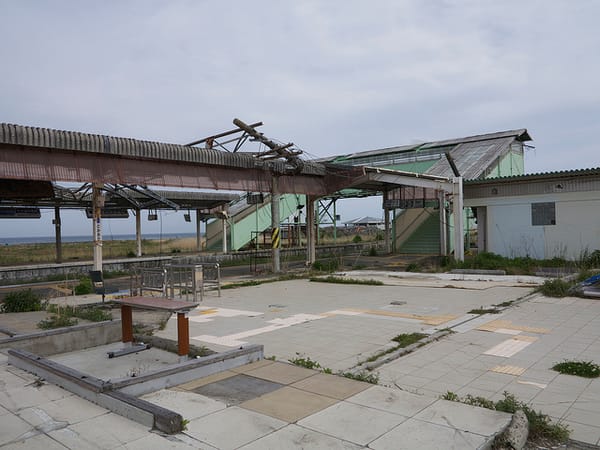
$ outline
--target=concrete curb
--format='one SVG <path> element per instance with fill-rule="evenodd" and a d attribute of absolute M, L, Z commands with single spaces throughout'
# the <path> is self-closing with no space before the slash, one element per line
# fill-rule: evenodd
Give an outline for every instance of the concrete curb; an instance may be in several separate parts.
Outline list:
<path fill-rule="evenodd" d="M 175 412 L 138 398 L 139 395 L 170 387 L 262 359 L 263 345 L 252 345 L 245 348 L 208 356 L 204 358 L 190 360 L 158 370 L 146 373 L 138 377 L 107 381 L 92 376 L 21 349 L 8 349 L 8 363 L 38 376 L 106 409 L 135 421 L 143 425 L 171 434 L 182 431 L 184 423 L 181 415 Z"/>

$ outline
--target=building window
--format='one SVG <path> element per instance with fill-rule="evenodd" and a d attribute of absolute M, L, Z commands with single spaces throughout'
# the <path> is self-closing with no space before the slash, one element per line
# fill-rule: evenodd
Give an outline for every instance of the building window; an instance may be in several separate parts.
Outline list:
<path fill-rule="evenodd" d="M 534 203 L 531 205 L 532 221 L 532 226 L 556 225 L 555 202 L 545 202 L 543 203 Z"/>

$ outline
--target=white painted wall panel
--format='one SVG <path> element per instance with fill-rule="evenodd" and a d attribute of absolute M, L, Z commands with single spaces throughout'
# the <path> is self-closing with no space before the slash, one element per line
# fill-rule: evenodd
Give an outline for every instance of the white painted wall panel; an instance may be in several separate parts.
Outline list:
<path fill-rule="evenodd" d="M 600 191 L 562 193 L 556 192 L 551 194 L 465 199 L 465 206 L 487 206 L 487 215 L 488 251 L 509 257 L 522 256 L 529 256 L 536 258 L 564 257 L 570 259 L 578 259 L 584 250 L 592 251 L 600 248 Z M 556 202 L 556 226 L 531 226 L 531 203 Z"/>
<path fill-rule="evenodd" d="M 524 256 L 528 256 L 541 259 L 545 258 L 544 232 L 543 227 L 535 227 L 531 226 L 531 208 L 529 203 L 515 204 L 497 205 L 488 207 L 488 251 L 509 257 Z"/>

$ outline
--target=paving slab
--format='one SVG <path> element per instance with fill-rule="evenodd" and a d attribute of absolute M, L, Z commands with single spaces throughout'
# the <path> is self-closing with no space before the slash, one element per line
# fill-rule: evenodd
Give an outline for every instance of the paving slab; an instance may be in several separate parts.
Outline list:
<path fill-rule="evenodd" d="M 412 417 L 436 401 L 437 398 L 409 393 L 398 389 L 394 389 L 377 386 L 373 386 L 345 400 L 348 402 L 353 403 L 367 407 L 408 417 Z"/>
<path fill-rule="evenodd" d="M 410 450 L 416 449 L 439 450 L 448 450 L 455 449 L 457 450 L 478 449 L 482 448 L 487 441 L 486 437 L 453 428 L 430 423 L 414 419 L 409 419 L 370 444 L 369 447 L 375 450 L 399 450 L 403 449 Z"/>
<path fill-rule="evenodd" d="M 279 450 L 287 448 L 299 448 L 307 450 L 357 450 L 364 447 L 320 433 L 292 424 L 283 428 L 240 448 L 244 450 Z"/>
<path fill-rule="evenodd" d="M 189 422 L 185 433 L 201 441 L 222 450 L 235 449 L 258 439 L 286 426 L 286 422 L 258 413 L 234 406 Z"/>
<path fill-rule="evenodd" d="M 290 387 L 285 387 L 245 402 L 239 405 L 242 408 L 258 412 L 288 422 L 293 423 L 308 416 L 324 409 L 336 403 L 335 399 Z"/>
<path fill-rule="evenodd" d="M 237 405 L 246 401 L 263 395 L 281 388 L 283 384 L 249 376 L 244 374 L 236 374 L 235 376 L 226 378 L 197 388 L 193 390 L 194 393 L 214 399 L 228 406 Z"/>
<path fill-rule="evenodd" d="M 273 364 L 246 371 L 244 373 L 250 376 L 260 378 L 274 382 L 284 384 L 290 384 L 312 376 L 318 373 L 318 371 L 308 369 L 290 364 L 276 362 Z"/>
<path fill-rule="evenodd" d="M 413 417 L 417 419 L 441 425 L 450 427 L 484 436 L 493 436 L 500 430 L 506 427 L 511 422 L 512 415 L 504 412 L 488 410 L 484 415 L 482 408 L 472 406 L 460 403 L 443 400 L 440 399 L 435 402 Z"/>
<path fill-rule="evenodd" d="M 19 449 L 28 450 L 64 450 L 68 448 L 45 434 L 33 434 L 33 435 L 7 445 L 2 447 L 3 450 L 15 450 Z"/>
<path fill-rule="evenodd" d="M 17 416 L 12 414 L 3 415 L 0 424 L 0 446 L 18 440 L 29 431 L 30 431 L 31 427 L 29 423 Z"/>
<path fill-rule="evenodd" d="M 226 408 L 226 404 L 198 394 L 189 392 L 175 390 L 164 389 L 140 397 L 145 400 L 171 410 L 178 412 L 186 420 L 192 420 Z"/>
<path fill-rule="evenodd" d="M 406 420 L 407 417 L 347 402 L 340 402 L 322 411 L 312 415 L 298 422 L 300 426 L 324 433 L 337 438 L 346 440 L 359 445 L 366 445 Z"/>
<path fill-rule="evenodd" d="M 321 373 L 319 373 L 292 384 L 291 386 L 299 389 L 320 395 L 330 397 L 341 400 L 345 399 L 370 387 L 368 383 L 361 382 L 342 377 L 337 377 Z"/>
<path fill-rule="evenodd" d="M 56 430 L 52 431 L 47 434 L 62 444 L 69 448 L 100 448 L 105 449 L 125 445 L 128 443 L 144 437 L 149 431 L 147 427 L 125 419 L 123 417 L 113 413 L 109 413 Z"/>

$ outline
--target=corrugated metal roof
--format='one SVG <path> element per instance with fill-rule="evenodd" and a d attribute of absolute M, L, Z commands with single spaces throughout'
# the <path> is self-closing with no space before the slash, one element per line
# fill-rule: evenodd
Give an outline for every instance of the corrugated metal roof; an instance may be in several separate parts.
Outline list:
<path fill-rule="evenodd" d="M 2 123 L 0 127 L 0 144 L 17 145 L 50 149 L 108 154 L 127 158 L 164 160 L 187 163 L 220 166 L 235 168 L 272 170 L 278 173 L 285 173 L 287 168 L 285 161 L 273 160 L 266 162 L 258 159 L 249 153 L 229 153 L 211 149 L 188 147 L 183 145 L 163 143 L 93 134 L 25 126 Z M 325 168 L 319 163 L 305 161 L 301 174 L 325 176 Z"/>
<path fill-rule="evenodd" d="M 465 180 L 465 184 L 472 185 L 478 185 L 498 183 L 507 183 L 513 181 L 515 182 L 528 181 L 565 178 L 585 176 L 600 176 L 600 167 L 596 168 L 588 168 L 558 171 L 543 172 L 519 175 L 493 178 Z"/>
<path fill-rule="evenodd" d="M 467 142 L 459 144 L 450 152 L 457 166 L 460 175 L 465 179 L 471 179 L 480 177 L 493 162 L 504 154 L 510 149 L 510 145 L 514 140 L 514 136 L 481 141 Z M 453 177 L 453 172 L 446 158 L 442 158 L 425 172 L 431 174 L 448 177 Z"/>
<path fill-rule="evenodd" d="M 502 138 L 513 138 L 519 141 L 524 142 L 532 140 L 526 129 L 521 129 L 504 131 L 484 134 L 452 139 L 432 142 L 424 144 L 421 148 L 432 148 L 471 142 L 477 142 Z"/>
<path fill-rule="evenodd" d="M 532 140 L 527 131 L 528 130 L 524 129 L 510 130 L 452 139 L 399 146 L 371 150 L 319 159 L 318 161 L 327 162 L 335 162 L 383 155 L 397 153 L 416 151 L 417 155 L 421 150 L 433 149 L 437 149 L 441 147 L 447 147 L 450 149 L 457 145 L 465 143 L 476 142 L 506 138 L 512 138 L 522 142 Z"/>

